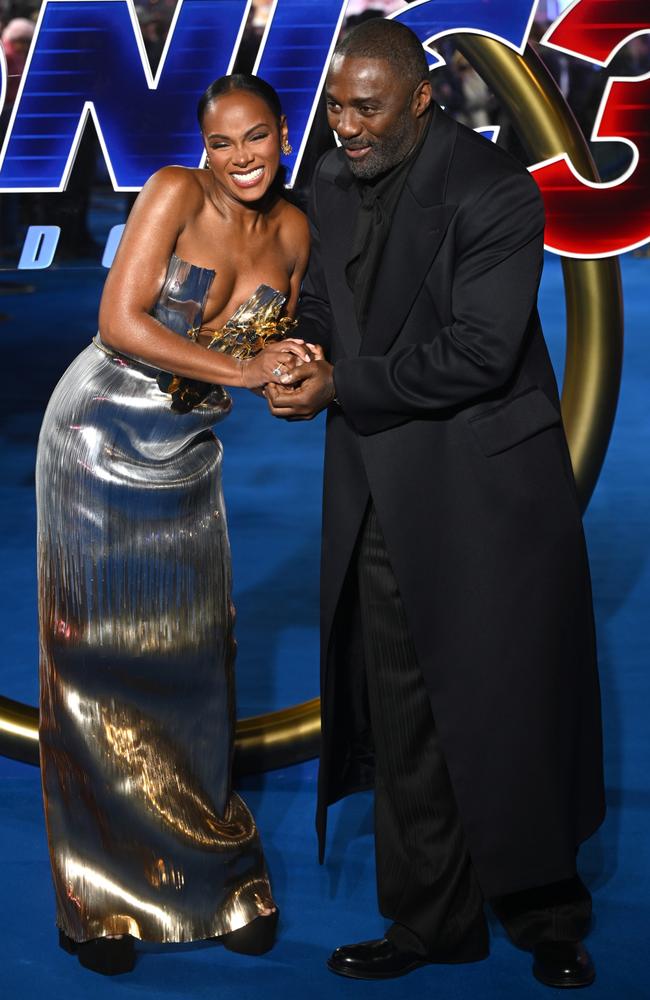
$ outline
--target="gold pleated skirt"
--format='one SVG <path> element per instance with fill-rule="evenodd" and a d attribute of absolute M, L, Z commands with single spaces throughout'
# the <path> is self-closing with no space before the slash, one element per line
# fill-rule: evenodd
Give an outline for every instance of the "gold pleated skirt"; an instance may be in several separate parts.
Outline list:
<path fill-rule="evenodd" d="M 210 428 L 230 411 L 230 397 L 220 388 L 190 414 L 173 413 L 151 370 L 92 346 L 80 354 L 58 384 L 45 414 L 37 458 L 38 548 L 41 695 L 40 738 L 44 802 L 59 927 L 75 941 L 126 933 L 151 942 L 182 942 L 216 937 L 245 925 L 273 904 L 258 833 L 250 812 L 230 786 L 235 719 L 230 554 L 221 483 L 221 445 Z"/>

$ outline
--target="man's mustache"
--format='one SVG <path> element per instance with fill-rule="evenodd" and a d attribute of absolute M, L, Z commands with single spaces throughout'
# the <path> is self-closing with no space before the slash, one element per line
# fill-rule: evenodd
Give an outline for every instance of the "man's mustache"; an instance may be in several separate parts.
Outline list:
<path fill-rule="evenodd" d="M 368 147 L 374 147 L 374 143 L 367 140 L 340 140 L 341 148 L 354 150 L 363 148 Z"/>

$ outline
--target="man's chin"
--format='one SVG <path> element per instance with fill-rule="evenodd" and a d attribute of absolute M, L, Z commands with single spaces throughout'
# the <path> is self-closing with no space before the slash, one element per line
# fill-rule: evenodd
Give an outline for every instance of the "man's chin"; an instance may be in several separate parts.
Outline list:
<path fill-rule="evenodd" d="M 407 152 L 401 152 L 389 157 L 384 154 L 379 154 L 372 149 L 366 156 L 361 159 L 356 159 L 346 156 L 347 161 L 351 172 L 356 179 L 363 180 L 373 180 L 387 173 L 405 159 Z"/>
<path fill-rule="evenodd" d="M 373 162 L 372 153 L 369 153 L 363 160 L 359 160 L 346 156 L 347 161 L 351 172 L 355 178 L 363 180 L 370 180 L 377 176 L 381 171 L 381 166 L 375 161 Z"/>

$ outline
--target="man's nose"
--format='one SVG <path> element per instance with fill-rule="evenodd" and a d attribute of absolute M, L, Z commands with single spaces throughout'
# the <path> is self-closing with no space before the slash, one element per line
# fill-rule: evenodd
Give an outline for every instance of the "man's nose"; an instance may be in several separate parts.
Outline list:
<path fill-rule="evenodd" d="M 352 138 L 361 132 L 361 124 L 358 114 L 352 109 L 343 109 L 336 124 L 336 131 L 341 139 L 347 139 Z"/>

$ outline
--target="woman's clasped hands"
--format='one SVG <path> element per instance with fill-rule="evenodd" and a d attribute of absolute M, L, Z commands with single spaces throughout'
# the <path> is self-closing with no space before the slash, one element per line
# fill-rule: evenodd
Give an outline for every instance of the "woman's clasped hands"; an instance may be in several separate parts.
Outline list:
<path fill-rule="evenodd" d="M 242 386 L 253 391 L 261 389 L 268 383 L 282 384 L 286 387 L 296 384 L 299 379 L 296 373 L 299 367 L 314 360 L 320 354 L 320 348 L 296 338 L 287 338 L 282 341 L 271 343 L 253 357 L 241 360 L 241 374 Z"/>

